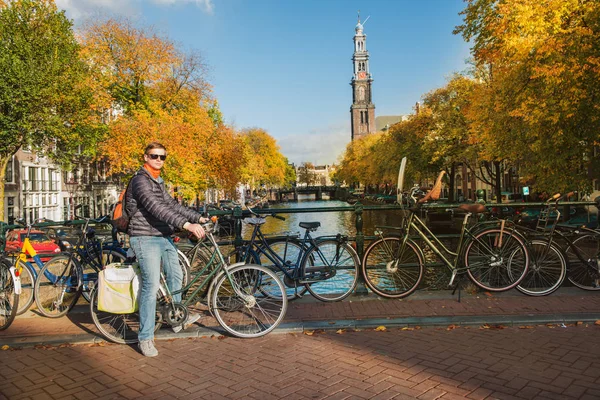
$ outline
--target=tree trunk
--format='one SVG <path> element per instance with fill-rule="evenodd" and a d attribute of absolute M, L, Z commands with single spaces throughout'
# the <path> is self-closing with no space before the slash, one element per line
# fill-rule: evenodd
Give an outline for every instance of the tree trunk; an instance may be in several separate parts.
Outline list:
<path fill-rule="evenodd" d="M 501 204 L 502 181 L 501 161 L 494 161 L 495 171 L 496 169 L 495 179 L 496 185 L 495 189 L 496 193 L 496 202 Z"/>
<path fill-rule="evenodd" d="M 5 187 L 6 169 L 8 162 L 12 159 L 12 155 L 8 156 L 2 154 L 0 157 L 0 222 L 5 220 L 5 212 L 4 214 L 5 207 L 4 203 L 5 197 L 4 195 L 5 191 Z"/>
<path fill-rule="evenodd" d="M 449 184 L 448 203 L 451 203 L 449 204 L 455 203 L 455 172 L 456 164 L 453 162 L 450 169 L 449 174 Z"/>

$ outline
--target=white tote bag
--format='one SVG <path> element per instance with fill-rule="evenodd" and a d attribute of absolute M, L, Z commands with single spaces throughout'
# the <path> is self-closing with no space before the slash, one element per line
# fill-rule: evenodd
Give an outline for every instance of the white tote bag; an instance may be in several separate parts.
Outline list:
<path fill-rule="evenodd" d="M 98 292 L 98 310 L 111 313 L 120 314 L 126 314 L 138 311 L 138 299 L 140 288 L 140 272 L 138 263 L 131 264 L 113 263 L 106 266 L 105 269 L 99 272 L 97 288 Z"/>

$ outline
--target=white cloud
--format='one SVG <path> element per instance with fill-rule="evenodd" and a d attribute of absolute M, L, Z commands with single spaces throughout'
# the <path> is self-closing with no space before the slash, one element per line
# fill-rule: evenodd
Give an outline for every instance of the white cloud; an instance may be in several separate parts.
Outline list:
<path fill-rule="evenodd" d="M 130 16 L 136 14 L 138 11 L 135 3 L 138 3 L 134 0 L 57 0 L 55 1 L 59 9 L 64 9 L 69 17 L 77 21 L 78 20 L 85 19 L 101 13 Z"/>
<path fill-rule="evenodd" d="M 177 4 L 192 3 L 197 5 L 204 13 L 213 15 L 214 9 L 213 0 L 56 0 L 56 3 L 59 8 L 66 10 L 68 16 L 75 20 L 85 19 L 101 13 L 118 15 L 131 16 L 140 13 L 139 5 L 143 2 L 150 2 L 165 7 L 171 6 Z"/>
<path fill-rule="evenodd" d="M 336 163 L 350 141 L 350 123 L 346 124 L 327 127 L 313 130 L 306 134 L 300 134 L 290 135 L 276 139 L 281 149 L 282 154 L 290 161 L 298 165 L 304 162 L 311 162 L 319 165 Z"/>
<path fill-rule="evenodd" d="M 152 2 L 158 4 L 173 5 L 177 3 L 194 3 L 207 14 L 213 14 L 214 8 L 213 0 L 149 0 Z"/>

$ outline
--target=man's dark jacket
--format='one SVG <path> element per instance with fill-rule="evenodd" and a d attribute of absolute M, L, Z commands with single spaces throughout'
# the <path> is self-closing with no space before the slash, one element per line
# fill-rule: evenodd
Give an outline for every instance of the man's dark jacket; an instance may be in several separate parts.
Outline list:
<path fill-rule="evenodd" d="M 166 192 L 163 178 L 154 179 L 147 170 L 142 167 L 134 176 L 129 185 L 126 195 L 126 210 L 130 220 L 128 231 L 129 236 L 170 236 L 173 232 L 173 228 L 183 229 L 185 222 L 198 223 L 201 215 L 191 209 L 180 204 Z"/>

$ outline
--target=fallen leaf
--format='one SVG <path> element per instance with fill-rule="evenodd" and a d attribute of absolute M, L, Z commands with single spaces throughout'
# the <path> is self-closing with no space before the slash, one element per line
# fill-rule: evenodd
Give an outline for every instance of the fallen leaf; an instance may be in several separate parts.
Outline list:
<path fill-rule="evenodd" d="M 583 322 L 581 321 L 579 321 L 575 324 L 578 326 L 579 326 L 583 325 Z"/>
<path fill-rule="evenodd" d="M 337 323 L 333 321 L 329 321 L 331 322 L 328 322 L 328 324 L 333 325 Z"/>
<path fill-rule="evenodd" d="M 406 331 L 411 331 L 415 329 L 416 328 L 408 327 L 404 327 L 399 330 Z"/>
<path fill-rule="evenodd" d="M 484 292 L 485 295 L 489 297 L 493 297 L 493 295 L 489 292 Z"/>
<path fill-rule="evenodd" d="M 314 335 L 314 331 L 305 331 L 304 334 L 310 336 Z"/>
<path fill-rule="evenodd" d="M 10 347 L 11 346 L 5 345 L 4 345 L 0 348 L 3 350 L 8 350 Z"/>
<path fill-rule="evenodd" d="M 458 326 L 453 324 L 454 325 L 449 325 L 446 330 L 451 331 L 449 330 L 453 330 L 457 328 L 458 328 Z"/>
<path fill-rule="evenodd" d="M 377 331 L 386 331 L 387 329 L 386 327 L 382 325 L 383 326 L 379 326 L 374 330 Z"/>
<path fill-rule="evenodd" d="M 600 320 L 596 320 L 594 324 L 595 325 L 600 325 Z"/>
<path fill-rule="evenodd" d="M 534 327 L 535 326 L 531 326 L 527 325 L 528 326 L 519 326 L 519 329 L 533 329 Z"/>
<path fill-rule="evenodd" d="M 345 331 L 342 329 L 340 329 L 335 332 L 338 334 L 343 334 Z"/>
<path fill-rule="evenodd" d="M 486 324 L 485 324 L 479 327 L 481 328 L 478 329 L 490 329 L 490 326 Z"/>

